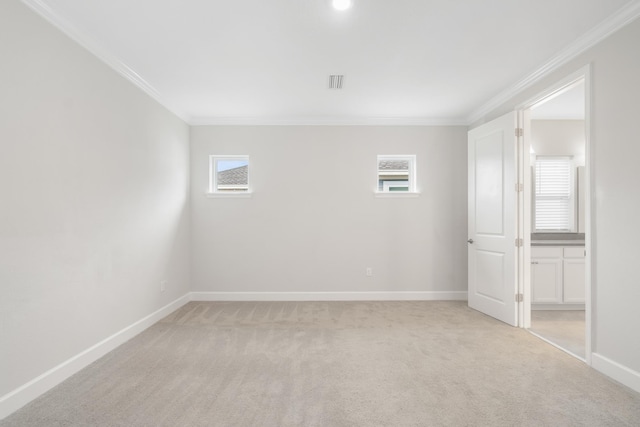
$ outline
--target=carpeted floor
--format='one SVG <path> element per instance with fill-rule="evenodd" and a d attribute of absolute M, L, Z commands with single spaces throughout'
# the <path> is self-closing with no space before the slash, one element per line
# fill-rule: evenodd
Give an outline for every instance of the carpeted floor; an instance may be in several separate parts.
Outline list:
<path fill-rule="evenodd" d="M 510 327 L 470 309 L 462 302 L 263 302 L 259 303 L 191 302 L 22 409 L 0 422 L 0 426 L 431 426 L 638 426 L 640 421 L 640 395 L 613 382 L 576 359 L 520 329 Z"/>

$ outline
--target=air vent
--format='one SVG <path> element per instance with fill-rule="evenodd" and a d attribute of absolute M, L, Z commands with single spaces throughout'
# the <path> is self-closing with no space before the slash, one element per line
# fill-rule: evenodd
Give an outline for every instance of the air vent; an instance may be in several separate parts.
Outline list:
<path fill-rule="evenodd" d="M 329 75 L 329 89 L 343 89 L 344 75 Z"/>

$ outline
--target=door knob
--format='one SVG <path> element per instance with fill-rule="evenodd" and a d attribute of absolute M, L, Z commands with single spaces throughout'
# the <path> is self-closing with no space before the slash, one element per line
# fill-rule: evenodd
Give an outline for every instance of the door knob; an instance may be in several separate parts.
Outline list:
<path fill-rule="evenodd" d="M 474 240 L 473 239 L 469 239 L 466 241 L 470 244 L 473 244 L 474 242 Z"/>

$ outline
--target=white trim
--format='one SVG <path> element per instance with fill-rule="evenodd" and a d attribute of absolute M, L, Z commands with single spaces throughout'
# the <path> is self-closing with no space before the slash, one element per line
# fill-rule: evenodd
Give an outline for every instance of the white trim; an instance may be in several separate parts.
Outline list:
<path fill-rule="evenodd" d="M 592 92 L 591 65 L 583 67 L 585 94 L 585 155 L 584 178 L 585 188 L 584 217 L 585 225 L 584 229 L 585 235 L 585 318 L 586 332 L 585 339 L 586 361 L 590 366 L 592 362 L 593 345 L 595 341 L 596 329 L 593 325 L 594 293 L 596 286 L 596 277 L 594 273 L 596 264 L 595 252 L 596 248 L 596 242 L 594 238 L 596 234 L 596 223 L 592 220 L 595 209 L 595 181 L 592 181 L 594 174 L 594 160 L 592 146 L 592 130 L 593 125 L 592 114 Z"/>
<path fill-rule="evenodd" d="M 585 96 L 585 208 L 585 304 L 585 360 L 588 365 L 592 363 L 591 359 L 593 350 L 592 344 L 595 340 L 596 329 L 592 327 L 593 291 L 596 287 L 595 276 L 592 272 L 595 265 L 595 242 L 591 236 L 595 236 L 594 224 L 591 217 L 595 208 L 592 193 L 594 186 L 592 180 L 592 168 L 591 127 L 593 126 L 591 112 L 591 65 L 587 64 L 516 107 L 516 111 L 525 111 L 540 103 L 556 96 L 579 81 L 584 79 Z M 530 200 L 532 191 L 530 174 L 524 175 L 525 187 L 524 197 Z M 528 156 L 530 145 L 530 131 L 525 128 L 525 135 L 524 156 Z M 531 304 L 531 288 L 528 278 L 525 287 L 525 301 Z M 531 306 L 525 312 L 524 327 L 530 327 L 530 320 Z M 527 263 L 531 262 L 528 251 L 523 262 Z"/>
<path fill-rule="evenodd" d="M 175 108 L 168 105 L 157 90 L 133 69 L 125 63 L 121 61 L 101 47 L 87 34 L 79 29 L 62 16 L 55 12 L 43 0 L 20 0 L 26 5 L 39 15 L 89 52 L 132 83 L 164 107 L 184 121 L 188 123 L 187 115 Z"/>
<path fill-rule="evenodd" d="M 588 64 L 581 67 L 543 90 L 517 106 L 516 109 L 529 109 L 537 105 L 550 100 L 572 88 L 582 80 L 584 80 L 585 94 L 589 91 L 590 88 L 588 78 L 590 75 L 590 70 L 591 66 Z M 586 107 L 584 120 L 586 120 L 590 111 Z M 588 103 L 589 99 L 585 96 L 585 99 Z"/>
<path fill-rule="evenodd" d="M 205 194 L 207 198 L 251 198 L 253 193 L 254 192 L 248 191 L 227 192 L 221 191 L 215 192 L 206 192 Z"/>
<path fill-rule="evenodd" d="M 420 196 L 421 192 L 409 191 L 383 192 L 377 191 L 373 193 L 376 198 L 416 198 Z"/>
<path fill-rule="evenodd" d="M 190 295 L 186 294 L 149 315 L 143 318 L 58 365 L 25 384 L 1 397 L 0 398 L 0 420 L 27 404 L 106 354 L 132 338 L 190 301 Z"/>
<path fill-rule="evenodd" d="M 408 191 L 403 191 L 393 192 L 395 194 L 397 193 L 402 194 L 406 197 L 418 197 L 419 193 L 417 190 L 417 156 L 414 154 L 404 154 L 400 155 L 396 154 L 392 154 L 388 155 L 377 155 L 376 162 L 376 197 L 380 197 L 381 194 L 385 194 L 384 198 L 388 194 L 393 193 L 389 191 L 380 191 L 379 189 L 380 175 L 393 175 L 397 176 L 402 175 L 407 175 Z M 408 162 L 408 168 L 407 172 L 397 170 L 383 171 L 379 170 L 380 162 L 387 160 L 397 161 L 400 160 Z M 404 197 L 402 196 L 393 196 L 396 197 Z"/>
<path fill-rule="evenodd" d="M 209 156 L 209 184 L 208 197 L 251 197 L 251 191 L 250 180 L 251 170 L 250 155 L 219 155 L 213 154 Z M 243 191 L 229 191 L 219 190 L 217 181 L 218 179 L 218 170 L 217 161 L 246 161 L 247 173 L 247 189 Z"/>
<path fill-rule="evenodd" d="M 479 120 L 484 116 L 505 103 L 521 92 L 555 71 L 582 53 L 591 48 L 628 24 L 640 17 L 640 2 L 631 2 L 569 45 L 559 52 L 543 65 L 520 81 L 504 90 L 470 113 L 466 121 L 469 125 Z"/>
<path fill-rule="evenodd" d="M 391 291 L 369 292 L 212 292 L 196 291 L 191 293 L 191 300 L 194 301 L 406 301 L 412 300 L 427 301 L 442 301 L 446 300 L 467 301 L 467 291 Z"/>
<path fill-rule="evenodd" d="M 312 116 L 308 117 L 199 117 L 197 118 L 193 117 L 187 122 L 192 126 L 467 126 L 468 122 L 465 118 L 427 118 L 405 117 L 315 117 Z"/>
<path fill-rule="evenodd" d="M 26 5 L 87 50 L 191 126 L 215 125 L 220 126 L 270 125 L 277 126 L 310 126 L 314 125 L 331 126 L 464 126 L 472 124 L 522 91 L 614 33 L 640 16 L 640 2 L 633 2 L 622 8 L 561 51 L 535 71 L 512 86 L 506 89 L 472 112 L 467 117 L 449 118 L 403 117 L 296 117 L 192 117 L 167 104 L 155 88 L 130 67 L 99 46 L 92 38 L 55 12 L 43 0 L 20 0 Z"/>
<path fill-rule="evenodd" d="M 92 37 L 78 28 L 61 15 L 57 13 L 43 0 L 20 0 L 26 5 L 51 24 L 151 97 L 191 126 L 203 126 L 207 125 L 226 126 L 270 125 L 275 126 L 309 126 L 313 125 L 330 126 L 360 126 L 364 125 L 379 126 L 467 126 L 464 118 L 393 117 L 328 117 L 324 116 L 294 117 L 193 117 L 168 104 L 156 89 L 133 69 L 100 46 Z"/>
<path fill-rule="evenodd" d="M 518 292 L 524 296 L 518 304 L 518 327 L 530 328 L 531 311 L 530 294 L 531 258 L 530 254 L 531 248 L 531 206 L 530 158 L 528 154 L 530 150 L 530 110 L 518 110 L 518 128 L 523 130 L 522 136 L 518 138 L 517 170 L 518 182 L 522 187 L 522 191 L 518 191 L 517 199 L 518 213 L 517 225 L 518 235 L 523 241 L 523 245 L 518 248 L 517 254 L 518 258 L 517 262 Z"/>
<path fill-rule="evenodd" d="M 591 359 L 592 363 L 592 367 L 605 375 L 626 386 L 640 393 L 640 372 L 635 371 L 598 353 L 593 353 Z"/>

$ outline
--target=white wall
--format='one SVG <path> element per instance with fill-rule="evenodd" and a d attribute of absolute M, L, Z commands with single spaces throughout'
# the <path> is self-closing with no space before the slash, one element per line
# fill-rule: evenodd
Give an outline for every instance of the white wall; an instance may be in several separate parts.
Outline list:
<path fill-rule="evenodd" d="M 415 292 L 426 298 L 433 291 L 466 293 L 466 127 L 318 127 L 308 126 L 224 127 L 204 126 L 191 128 L 192 236 L 192 284 L 195 292 L 257 292 L 280 293 L 316 292 Z M 208 158 L 210 154 L 250 154 L 250 177 L 254 193 L 251 199 L 211 199 L 205 197 L 208 177 Z M 383 199 L 374 197 L 377 177 L 377 154 L 417 154 L 417 185 L 422 194 L 416 199 Z M 366 267 L 373 268 L 373 277 L 365 277 Z"/>
<path fill-rule="evenodd" d="M 534 86 L 521 93 L 485 117 L 482 121 L 487 121 L 503 114 L 531 98 L 571 73 L 588 64 L 592 66 L 591 130 L 592 166 L 593 264 L 593 351 L 593 366 L 640 391 L 640 339 L 638 333 L 640 322 L 640 311 L 637 307 L 640 296 L 637 262 L 640 257 L 640 228 L 637 223 L 640 216 L 640 192 L 638 188 L 638 161 L 640 154 L 637 123 L 640 116 L 640 86 L 637 79 L 640 74 L 640 50 L 637 45 L 640 38 L 640 20 L 636 20 L 586 52 Z"/>
<path fill-rule="evenodd" d="M 0 403 L 7 403 L 8 395 L 35 378 L 189 292 L 188 126 L 16 0 L 5 0 L 0 3 L 0 314 Z M 160 293 L 159 280 L 167 279 L 167 291 Z"/>
<path fill-rule="evenodd" d="M 549 156 L 574 156 L 574 161 L 577 166 L 584 166 L 585 162 L 585 124 L 584 120 L 531 120 L 531 145 L 534 150 L 536 155 Z"/>

